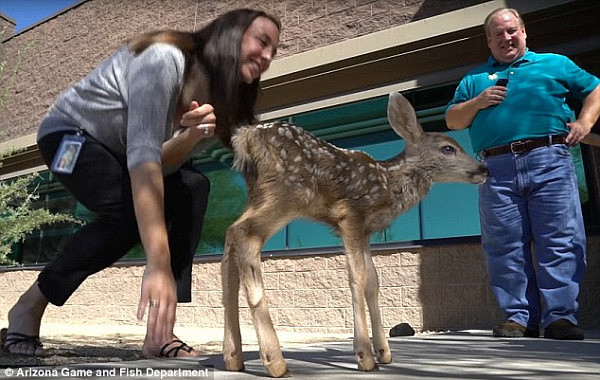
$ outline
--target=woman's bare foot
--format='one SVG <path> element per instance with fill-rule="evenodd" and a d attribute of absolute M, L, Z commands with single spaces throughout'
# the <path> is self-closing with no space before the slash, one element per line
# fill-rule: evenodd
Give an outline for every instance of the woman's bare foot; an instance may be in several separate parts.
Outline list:
<path fill-rule="evenodd" d="M 166 343 L 161 346 L 156 346 L 152 347 L 148 338 L 146 336 L 142 350 L 142 357 L 146 358 L 167 357 L 197 357 L 202 356 L 202 353 L 189 346 L 173 334 L 173 339 L 169 342 Z"/>
<path fill-rule="evenodd" d="M 8 317 L 9 325 L 2 338 L 2 349 L 7 353 L 26 356 L 48 356 L 48 352 L 44 350 L 39 340 L 39 334 L 42 317 L 47 306 L 48 302 L 39 289 L 36 281 L 19 299 L 15 305 L 8 311 Z"/>

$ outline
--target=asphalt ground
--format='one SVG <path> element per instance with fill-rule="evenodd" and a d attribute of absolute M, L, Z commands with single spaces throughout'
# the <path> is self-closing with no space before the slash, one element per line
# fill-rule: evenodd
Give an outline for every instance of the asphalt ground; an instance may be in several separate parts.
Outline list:
<path fill-rule="evenodd" d="M 310 334 L 279 331 L 278 335 L 290 374 L 295 379 L 409 379 L 558 379 L 563 380 L 600 379 L 600 331 L 586 331 L 585 341 L 562 341 L 539 338 L 493 338 L 490 331 L 478 330 L 466 330 L 417 334 L 413 336 L 389 338 L 394 363 L 380 366 L 378 371 L 366 373 L 357 370 L 352 345 L 352 336 L 345 334 Z M 260 360 L 255 336 L 252 328 L 244 328 L 242 332 L 244 344 L 245 372 L 230 372 L 225 370 L 220 352 L 222 331 L 218 329 L 189 328 L 176 330 L 179 336 L 207 354 L 195 359 L 140 359 L 139 352 L 144 333 L 143 326 L 70 326 L 51 325 L 43 327 L 42 338 L 53 355 L 48 358 L 35 360 L 5 355 L 0 356 L 0 379 L 202 379 L 257 379 L 269 377 Z"/>

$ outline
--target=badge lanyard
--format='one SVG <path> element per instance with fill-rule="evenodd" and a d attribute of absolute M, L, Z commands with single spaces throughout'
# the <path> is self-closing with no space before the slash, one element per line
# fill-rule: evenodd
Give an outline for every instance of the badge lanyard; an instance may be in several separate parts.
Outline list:
<path fill-rule="evenodd" d="M 52 163 L 51 170 L 52 172 L 62 174 L 71 174 L 74 169 L 80 152 L 85 141 L 85 137 L 80 132 L 75 135 L 64 135 Z"/>

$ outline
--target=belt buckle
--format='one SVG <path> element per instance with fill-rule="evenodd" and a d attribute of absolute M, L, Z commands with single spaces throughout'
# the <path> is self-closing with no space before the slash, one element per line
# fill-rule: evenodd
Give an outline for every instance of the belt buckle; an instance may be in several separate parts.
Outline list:
<path fill-rule="evenodd" d="M 523 153 L 527 151 L 527 141 L 519 140 L 510 143 L 510 149 L 511 153 L 516 155 L 519 154 Z"/>

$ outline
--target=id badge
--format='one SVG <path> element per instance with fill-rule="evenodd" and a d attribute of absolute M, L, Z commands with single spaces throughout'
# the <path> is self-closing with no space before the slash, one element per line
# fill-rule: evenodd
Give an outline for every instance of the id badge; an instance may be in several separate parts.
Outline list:
<path fill-rule="evenodd" d="M 78 134 L 79 135 L 64 135 L 52 163 L 51 171 L 55 173 L 66 174 L 71 174 L 75 167 L 77 160 L 85 139 L 83 136 Z"/>

